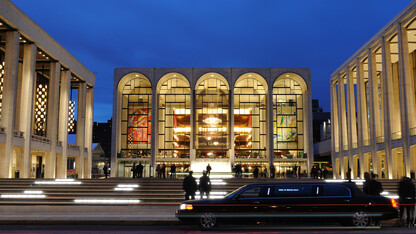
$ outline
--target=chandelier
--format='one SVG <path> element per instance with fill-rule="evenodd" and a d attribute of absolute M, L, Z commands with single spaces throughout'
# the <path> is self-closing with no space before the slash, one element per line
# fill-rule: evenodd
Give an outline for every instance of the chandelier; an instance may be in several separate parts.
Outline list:
<path fill-rule="evenodd" d="M 203 120 L 203 122 L 204 122 L 211 125 L 217 125 L 222 122 L 222 120 L 216 117 L 210 117 Z"/>

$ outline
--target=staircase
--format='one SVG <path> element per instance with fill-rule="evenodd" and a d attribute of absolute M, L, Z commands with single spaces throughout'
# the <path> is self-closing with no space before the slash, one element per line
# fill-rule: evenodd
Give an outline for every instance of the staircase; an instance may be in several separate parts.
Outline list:
<path fill-rule="evenodd" d="M 56 181 L 52 179 L 0 179 L 0 205 L 35 205 L 39 206 L 46 205 L 111 205 L 118 204 L 122 205 L 171 204 L 177 205 L 184 200 L 184 192 L 182 189 L 182 179 L 163 179 L 145 178 L 141 179 L 119 178 L 113 178 L 109 179 L 88 179 Z M 275 182 L 310 182 L 319 180 L 307 179 L 258 179 L 246 178 L 216 179 L 212 178 L 211 198 L 220 197 L 246 184 L 254 183 Z M 399 180 L 380 180 L 385 191 L 389 192 L 389 195 L 397 194 Z M 62 184 L 48 184 L 56 182 Z M 357 186 L 362 190 L 362 185 Z M 200 198 L 197 194 L 196 198 Z"/>

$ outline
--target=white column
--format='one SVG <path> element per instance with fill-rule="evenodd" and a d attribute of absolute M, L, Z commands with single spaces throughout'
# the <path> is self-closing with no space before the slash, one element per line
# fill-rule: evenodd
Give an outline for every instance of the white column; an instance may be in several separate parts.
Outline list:
<path fill-rule="evenodd" d="M 307 153 L 308 166 L 308 170 L 307 172 L 309 175 L 314 164 L 313 142 L 313 134 L 312 113 L 312 96 L 311 91 L 312 90 L 308 89 L 303 92 L 304 99 L 303 102 L 303 109 L 304 133 L 304 144 L 305 150 Z"/>
<path fill-rule="evenodd" d="M 401 126 L 402 134 L 401 134 L 403 145 L 403 156 L 405 171 L 406 176 L 410 177 L 410 147 L 409 143 L 410 129 L 411 126 L 415 126 L 415 99 L 412 85 L 409 60 L 408 45 L 407 30 L 399 24 L 398 27 L 399 58 L 399 74 L 400 92 L 401 114 Z"/>
<path fill-rule="evenodd" d="M 338 178 L 338 173 L 339 175 L 336 165 L 336 154 L 340 156 L 340 152 L 336 153 L 337 146 L 339 150 L 339 137 L 338 128 L 339 124 L 338 119 L 337 96 L 336 87 L 336 83 L 332 81 L 331 82 L 331 88 L 330 92 L 331 96 L 331 144 L 331 157 L 333 168 L 333 176 L 334 178 Z"/>
<path fill-rule="evenodd" d="M 196 154 L 195 144 L 196 132 L 196 110 L 195 106 L 196 104 L 195 95 L 195 91 L 191 86 L 190 101 L 190 124 L 191 128 L 190 131 L 190 161 L 191 165 L 195 160 Z"/>
<path fill-rule="evenodd" d="M 269 143 L 267 147 L 269 158 L 268 156 L 269 165 L 274 165 L 274 138 L 273 119 L 273 110 L 274 106 L 273 99 L 273 84 L 269 84 L 268 86 L 267 107 L 268 116 L 267 120 L 268 134 L 268 143 Z M 268 167 L 268 171 L 270 171 L 269 169 Z"/>
<path fill-rule="evenodd" d="M 382 55 L 383 84 L 384 82 L 383 89 L 383 94 L 384 100 L 383 104 L 384 108 L 384 136 L 385 140 L 386 164 L 386 172 L 388 180 L 393 178 L 392 156 L 393 158 L 391 144 L 392 139 L 391 134 L 392 134 L 391 127 L 391 123 L 394 117 L 392 114 L 394 102 L 393 99 L 393 84 L 392 75 L 391 62 L 390 45 L 388 41 L 387 42 L 383 36 L 381 43 Z"/>
<path fill-rule="evenodd" d="M 346 122 L 345 101 L 344 82 L 343 77 L 339 76 L 338 81 L 338 101 L 339 129 L 338 127 L 339 133 L 339 157 L 341 174 L 341 178 L 344 178 L 345 174 L 345 173 L 348 168 L 345 168 L 344 161 L 344 142 L 346 139 L 345 133 L 346 131 Z"/>
<path fill-rule="evenodd" d="M 24 44 L 23 60 L 22 83 L 21 101 L 20 112 L 20 130 L 24 132 L 24 139 L 23 162 L 20 168 L 20 178 L 30 178 L 31 156 L 31 147 L 33 115 L 34 86 L 36 78 L 35 70 L 36 64 L 36 53 L 37 47 L 33 44 Z"/>
<path fill-rule="evenodd" d="M 84 164 L 85 150 L 84 152 L 85 141 L 86 113 L 86 99 L 87 85 L 84 81 L 84 83 L 79 83 L 78 86 L 78 96 L 77 115 L 76 138 L 76 145 L 80 147 L 80 159 L 76 161 L 76 173 L 78 173 L 78 178 L 84 178 L 83 171 L 84 173 Z"/>
<path fill-rule="evenodd" d="M 352 170 L 351 173 L 352 176 L 355 176 L 357 171 L 358 171 L 358 168 L 354 167 L 353 156 L 352 149 L 353 151 L 353 142 L 355 143 L 357 139 L 356 136 L 356 113 L 355 106 L 354 85 L 353 76 L 352 76 L 350 67 L 348 67 L 346 73 L 347 92 L 347 96 L 348 112 L 347 110 L 348 117 L 347 115 L 348 121 L 348 135 L 347 133 L 349 147 L 348 148 L 348 154 L 349 164 Z"/>
<path fill-rule="evenodd" d="M 151 103 L 151 159 L 150 157 L 152 169 L 154 175 L 156 163 L 156 147 L 155 143 L 157 139 L 156 137 L 157 125 L 158 119 L 157 110 L 158 108 L 156 104 L 157 104 L 157 92 L 156 88 L 152 88 Z"/>
<path fill-rule="evenodd" d="M 234 134 L 234 93 L 234 89 L 232 88 L 230 88 L 229 95 L 230 100 L 229 103 L 229 139 L 229 157 L 231 164 L 234 164 L 235 160 L 235 153 Z"/>
<path fill-rule="evenodd" d="M 55 178 L 56 166 L 56 150 L 58 130 L 58 118 L 59 96 L 60 74 L 60 65 L 57 61 L 50 64 L 49 90 L 48 100 L 47 123 L 47 137 L 50 141 L 51 145 L 51 150 L 47 154 L 45 165 L 45 178 Z"/>
<path fill-rule="evenodd" d="M 357 100 L 358 130 L 357 134 L 358 140 L 358 151 L 360 163 L 360 178 L 364 178 L 363 176 L 365 172 L 365 161 L 363 151 L 364 139 L 369 139 L 365 137 L 368 135 L 367 126 L 366 108 L 365 89 L 363 67 L 363 65 L 357 57 L 356 64 L 356 70 L 357 92 Z"/>
<path fill-rule="evenodd" d="M 93 119 L 94 97 L 94 91 L 92 87 L 88 88 L 87 86 L 86 101 L 86 123 L 85 140 L 85 144 L 84 146 L 88 148 L 87 158 L 87 162 L 88 163 L 84 164 L 85 171 L 84 169 L 84 178 L 91 178 L 92 162 L 92 153 L 93 123 Z"/>
<path fill-rule="evenodd" d="M 108 166 L 111 166 L 110 175 L 112 178 L 116 177 L 117 173 L 117 156 L 120 151 L 121 147 L 121 123 L 122 101 L 122 92 L 118 90 L 119 84 L 117 80 L 116 82 L 116 78 L 113 83 L 113 100 L 112 129 L 111 142 L 112 140 L 111 147 L 111 164 Z"/>
<path fill-rule="evenodd" d="M 62 154 L 57 161 L 57 178 L 66 178 L 67 164 L 68 139 L 68 130 L 69 102 L 71 83 L 71 73 L 68 69 L 61 72 L 60 100 L 59 109 L 59 117 L 58 136 L 58 140 L 62 142 Z"/>
<path fill-rule="evenodd" d="M 5 63 L 5 72 L 4 76 L 3 93 L 2 107 L 1 114 L 1 125 L 5 128 L 6 142 L 5 147 L 2 148 L 0 158 L 0 178 L 11 178 L 12 174 L 11 170 L 13 149 L 13 143 L 15 123 L 16 99 L 17 88 L 18 72 L 19 46 L 19 33 L 15 31 L 8 31 L 6 34 Z"/>
<path fill-rule="evenodd" d="M 370 92 L 370 137 L 371 157 L 374 174 L 379 174 L 379 168 L 376 147 L 377 142 L 377 138 L 380 134 L 379 121 L 379 106 L 377 80 L 376 67 L 375 54 L 369 48 L 367 52 L 368 58 L 368 76 L 370 89 L 369 94 Z"/>

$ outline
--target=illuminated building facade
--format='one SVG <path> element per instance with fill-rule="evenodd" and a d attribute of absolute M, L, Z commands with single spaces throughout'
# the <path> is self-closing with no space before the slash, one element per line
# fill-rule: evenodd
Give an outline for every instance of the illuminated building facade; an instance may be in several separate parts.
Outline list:
<path fill-rule="evenodd" d="M 92 73 L 10 1 L 6 0 L 0 0 L 0 162 L 0 178 L 40 178 L 66 178 L 68 169 L 81 178 L 89 178 L 91 174 L 91 159 L 93 104 L 93 88 L 95 81 L 95 77 Z M 68 144 L 68 132 L 76 132 L 76 144 Z M 74 126 L 76 118 L 77 122 L 76 130 Z M 77 97 L 70 94 L 77 93 Z"/>
<path fill-rule="evenodd" d="M 313 161 L 311 92 L 309 69 L 285 69 L 281 68 L 263 69 L 230 68 L 212 69 L 200 68 L 196 69 L 188 68 L 171 69 L 159 68 L 125 68 L 115 70 L 114 85 L 112 141 L 111 176 L 130 177 L 132 164 L 140 162 L 145 165 L 145 176 L 153 175 L 156 164 L 170 166 L 173 162 L 181 172 L 188 168 L 197 172 L 204 170 L 209 163 L 215 173 L 230 173 L 234 164 L 241 164 L 245 171 L 252 172 L 255 166 L 269 170 L 271 165 L 275 165 L 278 175 L 284 176 L 296 166 L 300 166 L 302 172 L 308 173 Z"/>
<path fill-rule="evenodd" d="M 332 157 L 335 178 L 344 178 L 349 167 L 353 177 L 363 177 L 364 172 L 372 172 L 379 175 L 379 178 L 398 179 L 404 176 L 413 177 L 416 169 L 416 106 L 415 101 L 416 81 L 416 2 L 413 2 L 400 13 L 333 73 L 331 79 L 331 95 Z"/>

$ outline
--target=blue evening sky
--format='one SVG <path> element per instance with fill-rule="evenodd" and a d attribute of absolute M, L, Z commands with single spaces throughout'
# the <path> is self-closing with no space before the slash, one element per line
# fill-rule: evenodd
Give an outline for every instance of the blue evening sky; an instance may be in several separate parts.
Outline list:
<path fill-rule="evenodd" d="M 330 73 L 335 70 L 412 1 L 409 0 L 176 0 L 35 0 L 11 0 L 24 12 L 96 75 L 94 114 L 94 121 L 105 122 L 112 117 L 113 68 L 134 67 L 257 67 L 263 68 L 278 67 L 310 68 L 312 77 L 312 97 L 319 100 L 325 111 L 330 111 L 330 94 L 329 85 Z"/>

